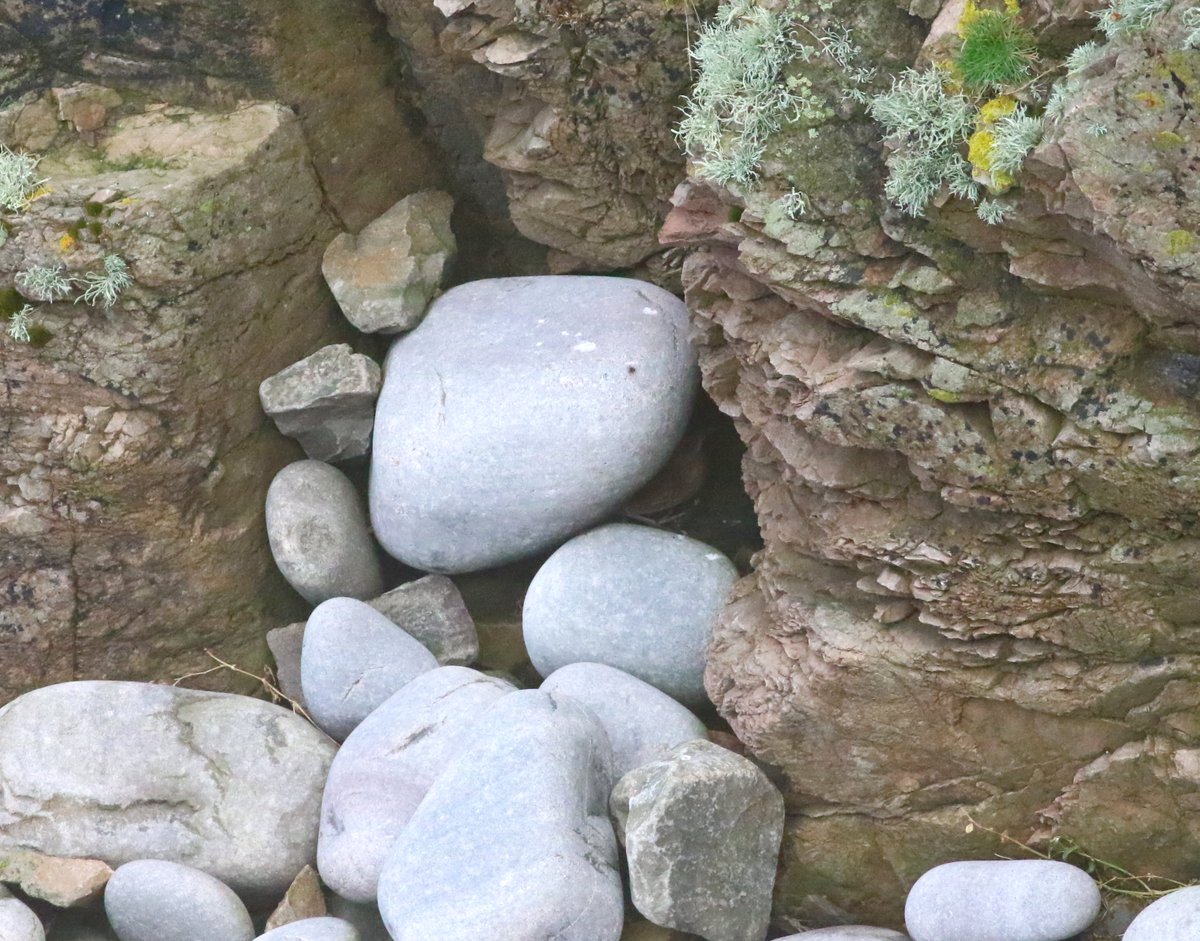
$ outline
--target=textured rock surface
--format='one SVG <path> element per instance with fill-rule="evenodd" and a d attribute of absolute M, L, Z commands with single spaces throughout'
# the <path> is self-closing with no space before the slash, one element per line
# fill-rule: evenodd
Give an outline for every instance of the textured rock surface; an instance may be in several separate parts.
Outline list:
<path fill-rule="evenodd" d="M 305 460 L 289 464 L 275 475 L 267 491 L 265 506 L 266 530 L 274 562 L 290 585 L 314 606 L 334 597 L 365 598 L 379 594 L 383 588 L 381 569 L 361 498 L 348 477 L 338 469 L 319 461 Z"/>
<path fill-rule="evenodd" d="M 753 763 L 705 740 L 680 744 L 670 755 L 627 774 L 617 784 L 611 796 L 612 814 L 628 857 L 630 887 L 633 903 L 642 914 L 655 923 L 699 934 L 710 941 L 761 941 L 766 932 L 771 909 L 771 894 L 784 820 L 783 800 L 777 789 Z"/>
<path fill-rule="evenodd" d="M 601 270 L 628 267 L 660 251 L 653 236 L 665 208 L 664 202 L 683 166 L 672 132 L 680 96 L 690 83 L 687 53 L 689 8 L 641 0 L 575 3 L 547 2 L 517 4 L 507 1 L 410 3 L 405 0 L 378 0 L 392 34 L 399 38 L 409 60 L 419 102 L 435 136 L 450 157 L 455 182 L 494 215 L 501 215 L 506 198 L 514 225 L 527 237 L 558 250 L 563 271 L 575 264 Z"/>
<path fill-rule="evenodd" d="M 1057 860 L 1009 860 L 961 861 L 936 866 L 916 881 L 905 902 L 905 925 L 914 941 L 957 941 L 967 935 L 975 941 L 1066 941 L 1090 926 L 1101 909 L 1101 896 L 1098 886 L 1085 871 Z"/>
<path fill-rule="evenodd" d="M 899 925 L 895 902 L 920 874 L 941 861 L 991 856 L 999 840 L 966 817 L 1023 840 L 1065 835 L 1101 859 L 1187 881 L 1200 875 L 1200 822 L 1179 807 L 1191 802 L 1197 781 L 1196 546 L 1200 435 L 1197 258 L 1191 243 L 1197 205 L 1194 155 L 1169 135 L 1195 140 L 1197 51 L 1182 52 L 1179 1 L 1147 32 L 1114 46 L 1069 96 L 1067 112 L 1028 159 L 1006 224 L 987 227 L 955 200 L 935 209 L 931 222 L 906 218 L 884 204 L 877 127 L 851 108 L 817 127 L 785 130 L 766 153 L 761 192 L 743 200 L 694 180 L 677 192 L 667 237 L 695 248 L 683 268 L 689 306 L 697 321 L 704 384 L 748 442 L 745 472 L 767 545 L 716 626 L 707 679 L 713 700 L 752 753 L 782 770 L 790 813 L 776 913 L 818 923 L 839 919 Z M 915 59 L 926 27 L 882 1 L 836 2 L 810 26 L 849 26 L 884 82 Z M 1069 46 L 1089 34 L 1091 4 L 1042 4 L 1033 17 L 1040 44 Z M 794 222 L 773 202 L 793 186 L 809 195 L 810 211 Z M 819 88 L 838 71 L 816 60 L 803 69 Z"/>
<path fill-rule="evenodd" d="M 685 707 L 655 687 L 621 670 L 598 663 L 573 663 L 556 670 L 546 677 L 540 689 L 572 697 L 589 708 L 604 726 L 613 749 L 614 777 L 619 778 L 634 769 L 664 755 L 682 742 L 706 737 L 707 730 L 702 722 Z"/>
<path fill-rule="evenodd" d="M 301 679 L 301 662 L 305 622 L 301 621 L 268 631 L 266 638 L 269 649 L 275 661 L 275 671 L 280 691 L 286 696 L 303 707 L 304 701 Z"/>
<path fill-rule="evenodd" d="M 331 766 L 324 793 L 317 860 L 323 880 L 341 897 L 358 902 L 374 902 L 381 870 L 389 850 L 438 776 L 469 741 L 474 727 L 498 699 L 514 689 L 509 683 L 462 667 L 444 667 L 420 676 L 387 700 L 349 735 Z"/>
<path fill-rule="evenodd" d="M 340 741 L 391 695 L 418 676 L 437 667 L 437 661 L 427 649 L 386 617 L 365 603 L 351 598 L 333 598 L 319 605 L 306 622 L 301 660 L 301 683 L 307 708 L 319 726 Z"/>
<path fill-rule="evenodd" d="M 0 800 L 0 846 L 23 845 L 54 855 L 96 857 L 115 865 L 142 858 L 162 858 L 200 868 L 250 895 L 281 894 L 299 869 L 314 859 L 321 792 L 335 746 L 304 720 L 279 707 L 247 697 L 138 683 L 93 681 L 62 684 L 29 692 L 0 710 L 0 778 L 6 785 Z"/>
<path fill-rule="evenodd" d="M 333 344 L 320 350 L 263 381 L 259 387 L 260 403 L 281 433 L 296 438 L 310 459 L 334 462 L 364 455 L 368 452 L 374 417 L 374 404 L 381 386 L 381 373 L 377 364 L 367 356 L 353 353 L 349 344 Z"/>
<path fill-rule="evenodd" d="M 128 862 L 116 870 L 105 891 L 104 906 L 109 922 L 122 941 L 192 941 L 203 938 L 220 938 L 224 941 L 251 941 L 255 934 L 251 918 L 244 904 L 228 886 L 201 870 L 164 860 L 145 859 Z"/>
<path fill-rule="evenodd" d="M 393 846 L 379 881 L 379 903 L 386 927 L 396 941 L 423 941 L 432 937 L 459 938 L 503 937 L 508 941 L 619 941 L 623 906 L 616 845 L 605 807 L 611 783 L 611 752 L 603 730 L 583 705 L 539 691 L 516 691 L 505 696 L 476 727 L 472 743 L 436 781 Z"/>
<path fill-rule="evenodd" d="M 479 641 L 474 622 L 460 593 L 451 580 L 443 576 L 431 575 L 401 585 L 367 602 L 424 645 L 442 665 L 470 665 L 479 655 Z"/>
<path fill-rule="evenodd" d="M 377 406 L 369 500 L 375 536 L 389 553 L 410 565 L 427 571 L 462 572 L 500 564 L 551 546 L 615 509 L 659 469 L 684 431 L 692 399 L 694 363 L 687 336 L 687 311 L 677 299 L 652 285 L 630 279 L 565 277 L 488 279 L 458 286 L 438 299 L 419 328 L 395 341 L 386 359 L 384 388 Z"/>
<path fill-rule="evenodd" d="M 0 885 L 0 936 L 7 941 L 44 941 L 45 935 L 42 924 L 33 911 L 21 901 L 15 898 L 4 888 Z"/>
<path fill-rule="evenodd" d="M 259 941 L 360 941 L 359 933 L 351 923 L 335 917 L 318 917 L 297 921 L 269 931 L 259 936 Z"/>
<path fill-rule="evenodd" d="M 264 485 L 293 452 L 260 412 L 255 391 L 260 380 L 336 337 L 339 319 L 317 271 L 321 248 L 333 230 L 297 119 L 286 107 L 252 103 L 208 114 L 165 106 L 111 120 L 95 150 L 58 138 L 52 117 L 38 172 L 51 179 L 51 192 L 8 220 L 13 228 L 0 251 L 2 282 L 33 265 L 65 265 L 69 275 L 97 269 L 105 252 L 126 258 L 134 281 L 108 315 L 68 300 L 37 306 L 34 344 L 4 343 L 0 361 L 0 611 L 0 701 L 28 688 L 83 675 L 166 679 L 211 665 L 202 650 L 211 647 L 248 670 L 264 662 L 264 629 L 302 611 L 277 575 L 262 537 Z M 41 17 L 44 5 L 19 3 L 4 10 Z M 0 113 L 0 138 L 20 144 L 5 128 L 15 106 Z M 205 679 L 228 684 L 232 673 Z"/>
<path fill-rule="evenodd" d="M 0 882 L 17 886 L 27 896 L 43 900 L 57 907 L 84 905 L 99 899 L 112 872 L 111 868 L 101 860 L 69 858 L 49 855 L 20 847 L 0 847 Z"/>
<path fill-rule="evenodd" d="M 414 328 L 441 287 L 443 277 L 454 256 L 457 246 L 449 224 L 454 199 L 444 192 L 428 191 L 405 197 L 356 235 L 341 233 L 328 245 L 322 260 L 322 272 L 344 315 L 358 330 L 368 333 L 396 333 Z"/>
<path fill-rule="evenodd" d="M 689 705 L 703 705 L 706 701 L 704 686 L 705 656 L 715 619 L 738 573 L 724 554 L 696 540 L 654 528 L 629 524 L 610 524 L 575 537 L 557 550 L 539 569 L 526 594 L 523 610 L 523 632 L 532 663 L 545 676 L 568 664 L 582 661 L 603 663 L 625 671 Z"/>
<path fill-rule="evenodd" d="M 1196 937 L 1200 929 L 1200 887 L 1191 887 L 1175 891 L 1153 903 L 1142 911 L 1129 926 L 1121 941 L 1183 941 Z"/>

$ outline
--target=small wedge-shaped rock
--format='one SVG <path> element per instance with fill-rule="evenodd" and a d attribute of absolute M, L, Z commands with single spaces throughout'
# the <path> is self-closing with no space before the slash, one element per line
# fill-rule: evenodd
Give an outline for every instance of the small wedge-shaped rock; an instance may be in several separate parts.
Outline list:
<path fill-rule="evenodd" d="M 375 403 L 381 387 L 381 372 L 378 365 L 367 356 L 354 353 L 348 344 L 334 344 L 324 348 L 263 381 L 259 388 L 260 401 L 266 414 L 271 417 L 282 434 L 296 438 L 309 458 L 331 463 L 365 455 L 369 451 Z"/>
<path fill-rule="evenodd" d="M 335 917 L 317 917 L 290 923 L 284 926 L 268 931 L 259 937 L 256 941 L 360 941 L 360 935 L 351 923 Z"/>
<path fill-rule="evenodd" d="M 1065 941 L 1087 928 L 1100 912 L 1101 896 L 1097 885 L 1085 871 L 1063 862 L 1037 859 L 960 861 L 937 866 L 923 874 L 909 891 L 905 907 L 905 924 L 913 941 L 959 941 L 966 937 L 974 941 Z"/>
<path fill-rule="evenodd" d="M 41 922 L 30 908 L 18 899 L 12 896 L 4 887 L 0 885 L 0 938 L 4 941 L 45 941 L 45 934 Z"/>
<path fill-rule="evenodd" d="M 458 590 L 449 578 L 439 575 L 430 575 L 402 585 L 368 602 L 373 607 L 382 613 L 429 649 L 442 665 L 471 665 L 479 655 L 479 641 L 474 622 Z"/>
<path fill-rule="evenodd" d="M 379 907 L 393 941 L 482 941 L 619 941 L 623 904 L 613 832 L 605 811 L 605 793 L 611 780 L 611 750 L 602 727 L 587 708 L 570 699 L 539 691 L 516 691 L 500 699 L 476 728 L 472 746 L 457 757 L 434 784 L 391 849 L 379 882 Z"/>
<path fill-rule="evenodd" d="M 266 637 L 267 644 L 276 664 L 276 677 L 279 689 L 283 695 L 302 707 L 305 707 L 301 682 L 300 670 L 305 622 L 301 621 L 268 631 Z"/>
<path fill-rule="evenodd" d="M 290 585 L 310 603 L 315 605 L 333 597 L 370 598 L 383 591 L 383 583 L 379 560 L 368 527 L 365 507 L 349 478 L 338 469 L 319 461 L 307 460 L 292 463 L 281 469 L 269 485 L 266 501 L 266 526 L 271 551 L 278 568 Z"/>
<path fill-rule="evenodd" d="M 29 849 L 14 847 L 0 850 L 0 882 L 17 885 L 27 896 L 40 899 L 62 908 L 80 905 L 99 899 L 112 872 L 112 868 L 100 860 L 52 856 Z"/>
<path fill-rule="evenodd" d="M 690 740 L 706 738 L 707 731 L 703 723 L 685 707 L 655 687 L 619 669 L 598 663 L 574 663 L 556 670 L 543 683 L 541 689 L 571 696 L 592 710 L 605 728 L 613 748 L 614 760 L 614 776 L 619 778 L 638 767 L 663 756 L 676 746 Z"/>
<path fill-rule="evenodd" d="M 394 333 L 413 329 L 418 324 L 437 291 L 457 248 L 450 226 L 453 198 L 440 191 L 425 191 L 405 197 L 355 236 L 344 232 L 332 241 L 324 254 L 322 272 L 346 318 L 362 333 Z"/>
<path fill-rule="evenodd" d="M 498 699 L 514 689 L 504 681 L 461 667 L 443 667 L 419 676 L 388 699 L 349 735 L 331 766 L 323 798 L 317 862 L 324 882 L 341 897 L 358 902 L 374 902 L 381 870 L 390 848 L 435 780 L 470 738 L 475 725 Z"/>
<path fill-rule="evenodd" d="M 283 898 L 276 906 L 266 921 L 265 927 L 267 931 L 298 921 L 321 917 L 326 914 L 326 906 L 320 880 L 316 871 L 311 865 L 306 865 L 293 880 Z"/>
<path fill-rule="evenodd" d="M 667 758 L 647 764 L 622 778 L 612 793 L 611 809 L 627 852 L 633 905 L 647 918 L 658 924 L 697 934 L 711 941 L 763 941 L 768 925 L 772 892 L 784 820 L 784 802 L 778 790 L 753 763 L 707 741 L 692 741 L 677 747 Z"/>
<path fill-rule="evenodd" d="M 1193 886 L 1174 891 L 1147 906 L 1133 921 L 1125 931 L 1122 941 L 1194 941 L 1200 937 L 1200 886 Z"/>
<path fill-rule="evenodd" d="M 104 905 L 108 920 L 121 941 L 252 941 L 255 934 L 251 918 L 245 906 L 232 889 L 204 871 L 164 860 L 145 859 L 128 862 L 116 870 L 105 891 Z"/>
<path fill-rule="evenodd" d="M 425 647 L 368 604 L 351 598 L 334 598 L 319 604 L 306 622 L 301 660 L 301 682 L 307 709 L 319 726 L 339 741 L 345 738 L 356 726 L 395 692 L 421 674 L 437 668 L 437 661 Z"/>
<path fill-rule="evenodd" d="M 113 865 L 150 857 L 172 860 L 201 868 L 250 896 L 278 898 L 300 868 L 314 859 L 321 793 L 335 747 L 327 737 L 287 709 L 247 697 L 143 683 L 83 681 L 44 687 L 27 693 L 0 709 L 0 847 L 20 845 L 58 856 L 98 857 Z"/>

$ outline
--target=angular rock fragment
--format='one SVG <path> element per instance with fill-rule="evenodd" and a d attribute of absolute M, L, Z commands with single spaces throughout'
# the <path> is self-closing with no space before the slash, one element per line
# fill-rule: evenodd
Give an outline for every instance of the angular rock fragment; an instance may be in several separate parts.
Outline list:
<path fill-rule="evenodd" d="M 0 849 L 17 844 L 57 856 L 98 857 L 113 865 L 150 857 L 184 863 L 206 871 L 252 898 L 278 898 L 300 868 L 314 859 L 321 794 L 335 747 L 322 733 L 286 709 L 248 697 L 140 683 L 88 681 L 55 685 L 28 692 L 0 710 Z"/>
<path fill-rule="evenodd" d="M 502 938 L 506 941 L 618 941 L 622 925 L 622 895 L 615 841 L 605 810 L 605 794 L 611 782 L 611 752 L 603 729 L 587 709 L 570 699 L 538 691 L 516 691 L 502 698 L 475 729 L 471 747 L 460 753 L 432 787 L 396 841 L 384 865 L 378 888 L 380 912 L 394 940 Z"/>
<path fill-rule="evenodd" d="M 620 779 L 611 797 L 612 814 L 627 854 L 632 901 L 641 914 L 658 924 L 698 934 L 711 941 L 762 941 L 768 927 L 772 892 L 784 820 L 782 795 L 753 763 L 707 741 L 691 741 L 676 748 L 667 758 L 645 765 Z"/>
<path fill-rule="evenodd" d="M 444 576 L 430 575 L 401 585 L 367 602 L 424 645 L 442 665 L 470 665 L 479 655 L 479 641 L 474 622 L 453 582 Z"/>
<path fill-rule="evenodd" d="M 0 848 L 0 882 L 17 885 L 27 896 L 44 900 L 52 905 L 62 908 L 85 904 L 100 898 L 113 869 L 99 859 L 85 859 L 51 856 L 25 847 Z"/>
<path fill-rule="evenodd" d="M 375 534 L 388 553 L 414 567 L 440 573 L 467 572 L 500 564 L 548 548 L 611 512 L 657 472 L 684 431 L 690 410 L 696 376 L 686 309 L 674 296 L 647 283 L 621 278 L 547 276 L 481 280 L 458 286 L 438 299 L 419 328 L 394 342 L 386 361 L 384 387 L 376 410 L 369 503 Z"/>
<path fill-rule="evenodd" d="M 314 606 L 332 597 L 366 598 L 379 594 L 383 587 L 380 565 L 368 527 L 362 502 L 352 483 L 341 471 L 320 461 L 306 460 L 286 465 L 272 480 L 266 497 L 266 523 L 271 552 L 280 571 L 296 591 Z"/>
<path fill-rule="evenodd" d="M 244 904 L 228 886 L 205 872 L 185 865 L 158 859 L 145 859 L 128 862 L 116 870 L 105 891 L 104 906 L 109 921 L 121 941 L 190 941 L 209 938 L 224 941 L 252 941 L 255 935 L 251 918 Z"/>
<path fill-rule="evenodd" d="M 938 865 L 919 878 L 908 894 L 905 906 L 905 926 L 914 941 L 958 941 L 966 936 L 976 941 L 1065 941 L 1089 927 L 1099 912 L 1102 900 L 1097 885 L 1085 871 L 1063 862 L 1037 859 L 960 861 Z"/>
<path fill-rule="evenodd" d="M 331 766 L 324 793 L 318 848 L 318 864 L 323 879 L 340 897 L 357 902 L 374 902 L 384 859 L 428 790 L 447 765 L 470 742 L 474 727 L 497 701 L 514 689 L 510 684 L 463 667 L 442 667 L 419 676 L 385 701 L 349 735 Z"/>
<path fill-rule="evenodd" d="M 326 915 L 326 906 L 320 880 L 315 869 L 310 865 L 306 865 L 298 873 L 285 894 L 266 921 L 265 930 L 269 931 L 275 928 L 298 921 L 320 917 Z"/>
<path fill-rule="evenodd" d="M 266 636 L 267 645 L 276 663 L 276 677 L 279 689 L 284 695 L 302 707 L 305 706 L 301 681 L 301 661 L 305 623 L 304 621 L 269 630 Z"/>
<path fill-rule="evenodd" d="M 425 191 L 405 197 L 362 230 L 356 237 L 346 232 L 336 237 L 326 249 L 321 267 L 330 288 L 347 319 L 360 331 L 371 333 L 393 333 L 410 330 L 420 322 L 437 291 L 457 248 L 450 226 L 453 198 L 440 191 Z"/>
<path fill-rule="evenodd" d="M 301 682 L 307 709 L 319 726 L 340 741 L 391 695 L 419 675 L 437 667 L 437 661 L 427 649 L 386 617 L 365 603 L 351 598 L 333 598 L 319 604 L 306 622 L 301 660 Z"/>
<path fill-rule="evenodd" d="M 264 411 L 275 423 L 281 433 L 296 438 L 309 458 L 330 463 L 365 455 L 369 451 L 375 401 L 381 387 L 381 373 L 377 364 L 367 356 L 354 353 L 348 344 L 334 344 L 323 348 L 265 380 L 259 385 L 259 398 Z"/>

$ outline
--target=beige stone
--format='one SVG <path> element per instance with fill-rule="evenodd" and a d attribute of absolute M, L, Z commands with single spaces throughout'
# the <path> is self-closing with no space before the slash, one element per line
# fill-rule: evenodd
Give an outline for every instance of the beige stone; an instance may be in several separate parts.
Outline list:
<path fill-rule="evenodd" d="M 87 905 L 100 899 L 113 869 L 101 860 L 58 857 L 49 855 L 30 849 L 6 847 L 0 849 L 0 882 L 15 885 L 28 896 L 41 899 L 59 908 Z"/>
<path fill-rule="evenodd" d="M 269 931 L 287 924 L 304 919 L 320 917 L 326 915 L 326 906 L 320 880 L 315 869 L 310 865 L 306 865 L 296 876 L 285 895 L 272 912 L 266 921 L 265 930 Z"/>

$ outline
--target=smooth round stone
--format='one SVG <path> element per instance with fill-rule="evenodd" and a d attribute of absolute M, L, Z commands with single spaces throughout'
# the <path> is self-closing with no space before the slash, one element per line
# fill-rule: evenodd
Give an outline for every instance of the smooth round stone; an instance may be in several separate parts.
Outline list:
<path fill-rule="evenodd" d="M 317 917 L 295 921 L 260 935 L 257 941 L 360 941 L 359 933 L 351 923 L 337 917 Z"/>
<path fill-rule="evenodd" d="M 574 663 L 558 669 L 545 679 L 540 689 L 570 696 L 590 708 L 605 728 L 613 748 L 615 777 L 619 778 L 634 769 L 663 756 L 675 746 L 684 742 L 707 737 L 707 728 L 691 711 L 653 686 L 621 670 L 600 663 Z"/>
<path fill-rule="evenodd" d="M 614 523 L 573 538 L 554 553 L 537 572 L 526 594 L 523 612 L 523 636 L 533 665 L 543 677 L 570 663 L 597 662 L 621 669 L 690 706 L 707 702 L 703 683 L 705 655 L 716 617 L 738 573 L 724 554 L 696 540 L 649 527 Z"/>
<path fill-rule="evenodd" d="M 0 884 L 0 941 L 45 941 L 45 934 L 41 922 L 33 911 L 21 901 L 13 896 Z"/>
<path fill-rule="evenodd" d="M 371 598 L 383 592 L 381 568 L 368 527 L 365 508 L 349 478 L 339 470 L 320 461 L 305 460 L 292 463 L 280 470 L 269 486 L 266 501 L 266 524 L 269 544 L 278 569 L 293 588 L 310 603 L 315 605 L 332 597 Z"/>
<path fill-rule="evenodd" d="M 778 939 L 778 941 L 909 941 L 908 936 L 900 932 L 884 928 L 868 926 L 851 926 L 835 926 L 811 930 L 791 935 Z"/>
<path fill-rule="evenodd" d="M 1137 916 L 1125 931 L 1122 941 L 1195 941 L 1200 938 L 1200 885 L 1174 891 L 1150 904 Z"/>
<path fill-rule="evenodd" d="M 437 668 L 438 664 L 433 654 L 401 628 L 365 602 L 339 597 L 322 602 L 311 614 L 305 626 L 301 656 L 301 685 L 307 709 L 319 726 L 336 739 L 342 740 L 365 718 L 395 692 L 421 674 Z"/>
<path fill-rule="evenodd" d="M 471 746 L 462 751 L 434 783 L 391 849 L 378 884 L 379 909 L 393 941 L 428 941 L 432 939 L 500 939 L 504 941 L 618 941 L 624 916 L 616 843 L 605 805 L 612 785 L 610 748 L 603 728 L 587 708 L 568 697 L 534 690 L 513 692 L 499 699 L 475 728 Z"/>
<path fill-rule="evenodd" d="M 228 886 L 202 871 L 173 862 L 147 859 L 133 861 L 119 866 L 105 888 L 104 905 L 111 926 L 122 941 L 251 941 L 255 934 L 250 916 L 244 904 Z"/>
<path fill-rule="evenodd" d="M 450 666 L 433 670 L 414 679 L 375 710 L 349 735 L 332 764 L 324 792 L 318 848 L 318 867 L 323 881 L 342 898 L 361 903 L 375 901 L 380 874 L 388 852 L 433 783 L 469 739 L 475 725 L 497 700 L 515 689 L 511 684 L 467 668 Z"/>
<path fill-rule="evenodd" d="M 1063 862 L 1044 860 L 991 860 L 953 862 L 934 867 L 919 878 L 908 894 L 905 909 L 906 928 L 913 941 L 1025 941 L 1065 941 L 1088 927 L 1100 912 L 1101 898 L 1097 885 L 1084 871 Z"/>
<path fill-rule="evenodd" d="M 289 710 L 249 697 L 145 683 L 102 681 L 81 681 L 38 688 L 0 708 L 0 845 L 26 846 L 54 856 L 100 858 L 112 865 L 148 858 L 169 859 L 205 870 L 247 895 L 265 899 L 282 895 L 298 871 L 314 859 L 321 795 L 335 748 L 329 738 Z"/>
<path fill-rule="evenodd" d="M 546 276 L 480 280 L 453 288 L 436 301 L 419 327 L 394 343 L 388 355 L 375 419 L 369 501 L 375 535 L 390 554 L 415 568 L 444 574 L 489 568 L 551 547 L 575 532 L 607 516 L 650 479 L 667 460 L 686 427 L 698 376 L 685 305 L 661 288 L 637 280 L 605 277 Z"/>

